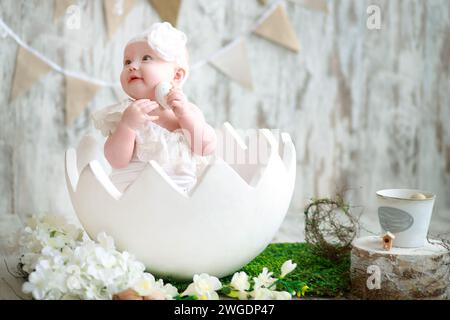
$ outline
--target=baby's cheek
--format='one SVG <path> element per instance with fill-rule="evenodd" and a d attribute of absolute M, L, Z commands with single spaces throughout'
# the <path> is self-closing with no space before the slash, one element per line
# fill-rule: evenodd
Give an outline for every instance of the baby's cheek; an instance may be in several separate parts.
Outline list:
<path fill-rule="evenodd" d="M 120 81 L 123 89 L 125 89 L 127 86 L 127 74 L 124 72 L 122 72 L 120 76 Z"/>
<path fill-rule="evenodd" d="M 142 68 L 142 72 L 144 76 L 146 84 L 152 87 L 153 88 L 161 82 L 164 81 L 169 81 L 170 77 L 170 74 L 163 68 L 159 68 L 156 66 L 151 67 L 149 66 L 144 66 L 146 67 Z"/>
<path fill-rule="evenodd" d="M 153 75 L 151 76 L 145 76 L 144 78 L 145 84 L 148 89 L 154 89 L 157 85 L 159 82 L 157 78 L 156 79 Z"/>

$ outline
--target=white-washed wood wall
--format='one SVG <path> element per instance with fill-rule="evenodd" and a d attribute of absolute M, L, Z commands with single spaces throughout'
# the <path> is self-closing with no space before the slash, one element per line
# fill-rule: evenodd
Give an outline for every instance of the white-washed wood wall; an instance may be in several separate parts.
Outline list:
<path fill-rule="evenodd" d="M 351 188 L 352 203 L 364 206 L 368 222 L 374 222 L 374 192 L 380 188 L 415 187 L 430 190 L 438 195 L 433 221 L 441 227 L 450 228 L 450 59 L 450 0 L 347 0 L 329 2 L 329 14 L 311 11 L 288 1 L 286 7 L 302 45 L 301 53 L 295 54 L 254 35 L 246 37 L 254 85 L 254 91 L 247 90 L 207 65 L 193 72 L 186 85 L 186 93 L 203 111 L 207 120 L 216 127 L 226 120 L 241 129 L 263 127 L 283 129 L 291 134 L 296 146 L 298 159 L 297 181 L 291 211 L 300 215 L 305 203 L 313 196 L 327 196 L 344 187 Z M 0 214 L 17 214 L 23 217 L 31 213 L 50 212 L 72 214 L 73 210 L 65 187 L 63 153 L 70 146 L 75 146 L 83 135 L 93 129 L 88 117 L 93 111 L 117 101 L 111 89 L 102 89 L 71 128 L 64 125 L 65 84 L 63 75 L 53 72 L 46 75 L 23 96 L 9 104 L 9 97 L 18 47 L 10 38 L 0 39 Z M 136 0 L 136 4 L 112 40 L 107 37 L 102 0 L 83 1 L 81 30 L 70 30 L 65 27 L 64 18 L 53 24 L 54 0 L 31 1 L 0 0 L 0 15 L 27 43 L 69 70 L 78 71 L 109 81 L 117 80 L 121 65 L 123 45 L 132 36 L 160 19 L 146 0 Z M 188 34 L 192 63 L 203 59 L 249 28 L 266 9 L 256 0 L 183 0 L 177 26 Z M 366 8 L 372 4 L 379 5 L 382 15 L 382 30 L 368 30 Z"/>

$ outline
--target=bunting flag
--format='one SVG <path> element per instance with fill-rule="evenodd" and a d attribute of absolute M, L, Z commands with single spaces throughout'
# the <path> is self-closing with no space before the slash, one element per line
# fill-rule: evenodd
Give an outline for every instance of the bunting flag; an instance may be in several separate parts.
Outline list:
<path fill-rule="evenodd" d="M 209 63 L 215 67 L 229 77 L 249 89 L 253 89 L 250 66 L 245 41 L 243 38 L 238 38 L 236 42 L 226 47 L 221 50 L 209 60 Z"/>
<path fill-rule="evenodd" d="M 75 0 L 56 0 L 55 3 L 53 19 L 55 23 L 60 17 L 61 17 L 65 15 L 68 7 L 77 3 L 77 1 Z"/>
<path fill-rule="evenodd" d="M 0 35 L 4 37 L 9 36 L 17 42 L 19 46 L 10 97 L 11 101 L 30 89 L 34 83 L 50 71 L 53 70 L 64 75 L 66 83 L 66 124 L 71 125 L 87 106 L 101 87 L 109 87 L 113 89 L 114 93 L 119 99 L 126 97 L 118 82 L 109 82 L 94 78 L 82 73 L 67 70 L 25 43 L 0 17 Z M 205 64 L 209 63 L 230 78 L 248 89 L 253 89 L 252 79 L 246 44 L 246 39 L 249 34 L 253 33 L 292 50 L 298 53 L 300 46 L 295 31 L 287 15 L 284 7 L 278 1 L 270 7 L 258 20 L 252 28 L 210 56 L 197 62 L 191 69 L 191 71 Z M 131 9 L 136 0 L 103 0 L 109 38 L 112 37 Z M 181 4 L 181 0 L 149 0 L 162 19 L 176 25 L 178 14 Z M 74 4 L 79 3 L 75 0 L 56 0 L 55 5 L 54 18 L 57 19 L 67 13 L 67 8 Z M 303 5 L 313 10 L 328 11 L 326 0 L 295 0 L 295 2 Z"/>
<path fill-rule="evenodd" d="M 254 33 L 269 40 L 273 42 L 281 45 L 295 52 L 298 52 L 300 48 L 300 45 L 295 32 L 294 28 L 289 19 L 283 6 L 279 4 L 275 9 L 254 31 Z"/>
<path fill-rule="evenodd" d="M 181 0 L 149 0 L 154 9 L 156 10 L 162 21 L 166 21 L 171 23 L 173 25 L 172 26 L 176 27 L 177 23 L 178 16 L 181 4 Z"/>
<path fill-rule="evenodd" d="M 16 63 L 13 81 L 11 96 L 10 100 L 13 101 L 20 95 L 28 91 L 37 80 L 48 73 L 52 69 L 40 59 L 22 47 L 19 47 L 16 60 Z"/>
<path fill-rule="evenodd" d="M 75 120 L 84 110 L 88 104 L 93 98 L 96 94 L 100 88 L 100 86 L 75 78 L 68 76 L 65 77 L 66 85 L 66 99 L 65 103 L 66 115 L 65 119 L 66 125 L 72 125 Z"/>
<path fill-rule="evenodd" d="M 307 9 L 314 10 L 312 11 L 317 11 L 321 12 L 328 13 L 328 4 L 326 0 L 288 0 L 290 1 L 299 4 Z"/>
<path fill-rule="evenodd" d="M 123 22 L 127 15 L 131 10 L 134 4 L 135 0 L 104 0 L 104 9 L 106 17 L 106 22 L 108 33 L 109 39 L 112 39 L 118 28 L 121 23 Z"/>

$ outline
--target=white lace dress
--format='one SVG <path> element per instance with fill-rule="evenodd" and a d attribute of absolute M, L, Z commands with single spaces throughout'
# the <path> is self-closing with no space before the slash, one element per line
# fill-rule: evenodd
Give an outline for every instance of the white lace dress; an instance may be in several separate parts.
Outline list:
<path fill-rule="evenodd" d="M 149 160 L 153 160 L 157 161 L 168 175 L 184 192 L 188 192 L 197 183 L 197 178 L 206 167 L 211 156 L 201 156 L 191 152 L 187 139 L 180 128 L 172 132 L 152 122 L 147 127 L 136 131 L 136 141 L 132 159 L 127 167 L 117 169 L 113 167 L 110 177 L 111 180 L 118 190 L 122 192 L 134 181 L 137 179 L 140 173 L 145 167 Z M 113 133 L 121 119 L 123 112 L 129 105 L 132 101 L 128 99 L 121 103 L 104 108 L 92 114 L 95 127 L 100 130 L 105 137 Z"/>

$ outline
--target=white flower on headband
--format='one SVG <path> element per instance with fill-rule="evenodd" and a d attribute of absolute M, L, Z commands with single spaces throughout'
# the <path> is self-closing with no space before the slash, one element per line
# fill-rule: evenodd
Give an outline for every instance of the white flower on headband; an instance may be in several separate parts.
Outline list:
<path fill-rule="evenodd" d="M 168 22 L 161 23 L 156 23 L 152 25 L 147 36 L 147 40 L 150 47 L 157 52 L 157 53 L 163 60 L 171 62 L 174 61 L 178 61 L 185 53 L 185 49 L 187 38 L 185 34 L 175 28 Z"/>

